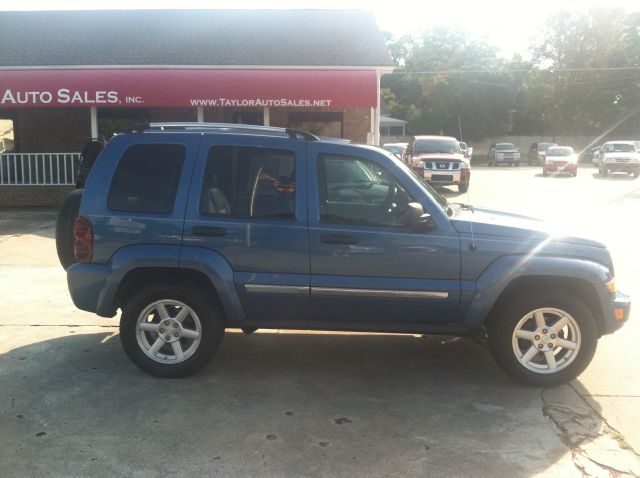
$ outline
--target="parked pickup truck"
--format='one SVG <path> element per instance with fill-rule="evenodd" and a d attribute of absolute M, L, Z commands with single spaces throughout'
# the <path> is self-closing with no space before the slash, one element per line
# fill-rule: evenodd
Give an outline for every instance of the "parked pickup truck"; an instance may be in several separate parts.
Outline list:
<path fill-rule="evenodd" d="M 494 167 L 500 164 L 507 164 L 510 166 L 520 166 L 521 155 L 518 149 L 511 143 L 497 143 L 490 146 L 488 157 L 488 166 Z"/>
<path fill-rule="evenodd" d="M 162 377 L 183 377 L 202 369 L 218 349 L 226 328 L 237 327 L 249 334 L 257 329 L 295 329 L 487 336 L 492 355 L 505 372 L 522 383 L 549 386 L 572 380 L 585 369 L 593 357 L 599 337 L 619 329 L 629 316 L 630 299 L 616 288 L 611 257 L 604 244 L 585 238 L 559 235 L 536 219 L 448 202 L 394 155 L 380 148 L 318 138 L 306 132 L 268 127 L 198 123 L 140 124 L 132 132 L 117 135 L 108 142 L 91 168 L 81 197 L 79 213 L 73 225 L 75 262 L 67 270 L 68 289 L 77 308 L 111 318 L 120 311 L 120 338 L 126 354 L 144 371 Z"/>
<path fill-rule="evenodd" d="M 411 138 L 406 152 L 408 162 L 415 172 L 426 181 L 436 186 L 457 185 L 460 194 L 468 191 L 470 180 L 470 160 L 464 156 L 459 142 L 452 137 L 419 135 Z"/>

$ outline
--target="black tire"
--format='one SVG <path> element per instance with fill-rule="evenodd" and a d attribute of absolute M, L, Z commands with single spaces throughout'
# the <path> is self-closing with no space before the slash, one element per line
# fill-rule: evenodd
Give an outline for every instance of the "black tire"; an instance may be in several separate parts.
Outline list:
<path fill-rule="evenodd" d="M 120 323 L 120 339 L 126 353 L 135 365 L 145 372 L 161 378 L 180 378 L 189 376 L 199 371 L 207 365 L 219 347 L 224 335 L 224 315 L 219 305 L 209 299 L 206 293 L 193 284 L 166 283 L 149 285 L 133 295 L 124 305 Z M 147 355 L 138 341 L 137 323 L 139 315 L 149 306 L 158 300 L 167 300 L 178 301 L 186 305 L 194 311 L 201 324 L 201 330 L 200 341 L 192 355 L 178 363 L 160 363 Z M 157 339 L 159 335 L 151 332 L 152 340 Z M 192 319 L 190 315 L 183 324 Z"/>
<path fill-rule="evenodd" d="M 246 335 L 250 335 L 257 331 L 259 329 L 256 327 L 244 327 L 240 330 Z"/>
<path fill-rule="evenodd" d="M 633 176 L 634 178 L 638 178 L 640 175 L 640 170 L 636 170 L 634 171 L 633 172 Z"/>
<path fill-rule="evenodd" d="M 608 175 L 608 171 L 606 167 L 600 167 L 600 176 L 605 177 L 609 176 Z"/>
<path fill-rule="evenodd" d="M 596 323 L 592 314 L 582 301 L 568 293 L 546 289 L 531 292 L 514 297 L 502 306 L 490 320 L 488 326 L 489 346 L 492 354 L 498 365 L 513 379 L 525 385 L 547 387 L 555 386 L 568 382 L 581 374 L 591 361 L 596 351 L 598 335 Z M 520 320 L 529 313 L 541 308 L 552 308 L 561 310 L 573 317 L 578 326 L 581 337 L 581 344 L 573 360 L 565 367 L 554 373 L 541 373 L 530 370 L 520 363 L 515 353 L 512 341 L 514 330 Z"/>
<path fill-rule="evenodd" d="M 462 184 L 458 184 L 458 189 L 459 193 L 465 193 L 468 191 L 469 187 L 469 183 L 460 183 Z"/>
<path fill-rule="evenodd" d="M 515 165 L 516 167 L 520 167 L 520 162 L 516 162 Z"/>
<path fill-rule="evenodd" d="M 75 238 L 74 235 L 74 223 L 79 214 L 80 206 L 84 189 L 77 189 L 70 192 L 65 198 L 58 215 L 56 226 L 56 248 L 58 257 L 62 266 L 66 271 L 72 264 L 76 263 L 74 251 Z"/>

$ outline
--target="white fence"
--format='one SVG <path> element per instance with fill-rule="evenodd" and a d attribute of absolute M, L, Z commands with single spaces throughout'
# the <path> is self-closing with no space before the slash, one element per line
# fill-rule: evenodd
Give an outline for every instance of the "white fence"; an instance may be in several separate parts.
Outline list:
<path fill-rule="evenodd" d="M 59 185 L 74 185 L 79 164 L 80 153 L 6 153 L 0 155 L 0 186 Z"/>

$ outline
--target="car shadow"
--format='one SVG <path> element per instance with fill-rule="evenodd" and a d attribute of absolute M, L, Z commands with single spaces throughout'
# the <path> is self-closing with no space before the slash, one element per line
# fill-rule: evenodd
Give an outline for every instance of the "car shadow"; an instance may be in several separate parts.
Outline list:
<path fill-rule="evenodd" d="M 637 179 L 632 175 L 625 173 L 610 173 L 606 176 L 602 176 L 597 172 L 592 174 L 593 177 L 598 180 L 621 181 L 633 181 Z"/>
<path fill-rule="evenodd" d="M 401 335 L 316 333 L 227 333 L 220 350 L 206 369 L 190 378 L 174 380 L 159 379 L 140 372 L 125 356 L 116 333 L 72 333 L 68 335 L 18 347 L 0 356 L 0 397 L 3 431 L 0 440 L 4 453 L 0 475 L 21 474 L 70 476 L 175 473 L 187 476 L 220 474 L 232 476 L 370 476 L 527 476 L 533 468 L 542 472 L 568 452 L 545 415 L 540 389 L 524 387 L 512 382 L 496 367 L 486 347 L 466 339 Z M 521 438 L 524 433 L 535 447 L 523 446 Z"/>
<path fill-rule="evenodd" d="M 572 178 L 576 177 L 566 173 L 552 173 L 545 175 L 542 173 L 538 173 L 534 175 L 536 176 L 534 177 L 545 178 L 556 178 L 554 179 L 563 178 Z"/>

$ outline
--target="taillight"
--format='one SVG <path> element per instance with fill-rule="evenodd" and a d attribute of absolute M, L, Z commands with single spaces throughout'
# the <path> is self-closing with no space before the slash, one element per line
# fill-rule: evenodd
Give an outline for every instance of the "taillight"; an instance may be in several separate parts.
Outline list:
<path fill-rule="evenodd" d="M 90 263 L 92 259 L 93 249 L 93 235 L 91 222 L 85 218 L 79 216 L 76 219 L 74 225 L 74 233 L 75 239 L 74 252 L 75 258 L 78 262 L 85 263 Z"/>

